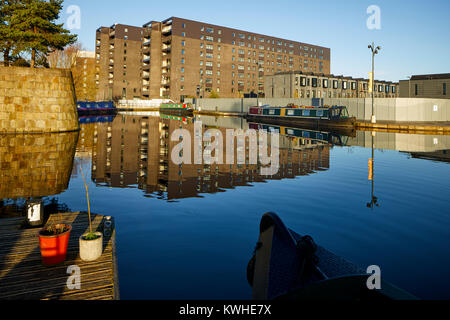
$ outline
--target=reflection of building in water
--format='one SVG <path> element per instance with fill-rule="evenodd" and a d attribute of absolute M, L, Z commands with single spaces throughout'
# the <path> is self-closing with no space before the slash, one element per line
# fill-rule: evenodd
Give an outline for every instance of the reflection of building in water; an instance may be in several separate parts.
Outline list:
<path fill-rule="evenodd" d="M 72 173 L 72 177 L 77 177 L 79 174 L 79 166 L 91 163 L 93 144 L 94 146 L 94 136 L 96 132 L 97 128 L 97 123 L 89 123 L 80 125 L 80 130 L 78 142 L 76 148 L 74 163 Z"/>
<path fill-rule="evenodd" d="M 13 199 L 22 198 L 41 197 L 59 194 L 67 189 L 72 168 L 75 150 L 75 146 L 77 142 L 78 132 L 73 133 L 13 135 L 0 135 L 0 199 Z"/>
<path fill-rule="evenodd" d="M 238 186 L 245 186 L 251 183 L 274 179 L 294 178 L 300 175 L 305 175 L 329 168 L 329 146 L 324 144 L 312 144 L 306 140 L 281 137 L 280 146 L 280 169 L 277 175 L 266 177 L 260 175 L 260 165 L 249 165 L 249 155 L 246 151 L 246 164 L 237 164 L 237 148 L 235 148 L 235 164 L 231 165 L 184 164 L 179 166 L 171 161 L 172 150 L 180 142 L 171 142 L 170 138 L 175 129 L 185 129 L 189 131 L 193 141 L 194 133 L 194 123 L 184 123 L 176 120 L 162 119 L 156 117 L 118 116 L 113 123 L 105 124 L 99 124 L 94 139 L 92 177 L 96 183 L 114 187 L 124 187 L 137 186 L 148 194 L 153 194 L 170 199 L 196 197 L 200 193 L 211 193 L 220 192 Z M 226 128 L 218 128 L 226 138 Z M 192 160 L 194 157 L 194 149 L 192 140 Z M 208 128 L 203 125 L 203 134 Z M 246 148 L 248 150 L 248 142 Z"/>
<path fill-rule="evenodd" d="M 441 151 L 429 152 L 412 152 L 411 155 L 414 158 L 437 161 L 450 163 L 450 150 L 439 150 Z"/>

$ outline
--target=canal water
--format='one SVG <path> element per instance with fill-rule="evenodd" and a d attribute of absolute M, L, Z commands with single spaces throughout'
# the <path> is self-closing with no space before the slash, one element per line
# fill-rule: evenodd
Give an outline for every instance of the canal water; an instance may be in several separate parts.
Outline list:
<path fill-rule="evenodd" d="M 171 119 L 154 115 L 120 114 L 115 117 L 82 118 L 81 133 L 44 136 L 1 136 L 0 179 L 0 219 L 19 215 L 25 199 L 42 197 L 47 205 L 70 211 L 87 211 L 86 196 L 79 167 L 87 174 L 92 212 L 114 216 L 116 220 L 120 290 L 122 299 L 251 299 L 251 289 L 246 280 L 246 269 L 259 235 L 259 222 L 264 213 L 270 211 L 278 213 L 287 226 L 301 234 L 310 234 L 317 243 L 364 268 L 374 264 L 380 266 L 383 278 L 423 299 L 450 299 L 450 136 L 360 132 L 345 134 L 274 128 L 280 131 L 280 169 L 275 176 L 262 176 L 259 166 L 247 164 L 209 165 L 190 164 L 176 165 L 169 158 L 176 143 L 169 141 L 175 129 L 183 128 L 194 134 L 194 121 L 201 122 L 204 129 L 247 129 L 256 126 L 238 118 L 221 118 Z M 374 151 L 374 177 L 370 181 L 369 162 Z"/>

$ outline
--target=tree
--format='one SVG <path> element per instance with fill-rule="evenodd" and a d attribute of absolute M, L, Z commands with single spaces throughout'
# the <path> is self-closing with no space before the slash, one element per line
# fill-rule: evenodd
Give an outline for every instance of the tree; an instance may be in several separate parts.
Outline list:
<path fill-rule="evenodd" d="M 4 63 L 5 66 L 9 66 L 11 59 L 11 55 L 16 55 L 20 51 L 18 47 L 18 38 L 20 33 L 11 22 L 12 17 L 14 13 L 14 9 L 18 2 L 18 0 L 0 0 L 0 53 L 2 54 Z"/>
<path fill-rule="evenodd" d="M 63 0 L 17 0 L 13 6 L 13 13 L 10 19 L 10 25 L 14 27 L 15 38 L 21 49 L 31 52 L 31 60 L 30 64 L 32 68 L 36 66 L 36 62 L 40 54 L 43 58 L 50 52 L 57 50 L 63 50 L 65 46 L 69 45 L 75 42 L 77 38 L 76 34 L 71 36 L 69 31 L 63 28 L 63 24 L 57 24 L 56 21 L 59 17 L 59 14 L 62 9 Z"/>
<path fill-rule="evenodd" d="M 210 94 L 209 98 L 213 99 L 217 99 L 220 98 L 219 94 L 217 92 L 213 90 L 212 90 Z"/>

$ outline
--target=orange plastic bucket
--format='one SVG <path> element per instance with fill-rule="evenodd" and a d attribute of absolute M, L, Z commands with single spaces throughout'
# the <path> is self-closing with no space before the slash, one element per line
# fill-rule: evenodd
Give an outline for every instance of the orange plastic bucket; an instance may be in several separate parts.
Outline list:
<path fill-rule="evenodd" d="M 72 227 L 68 225 L 69 230 L 64 233 L 54 236 L 46 236 L 39 233 L 39 242 L 43 265 L 50 266 L 60 264 L 66 260 L 68 243 Z"/>

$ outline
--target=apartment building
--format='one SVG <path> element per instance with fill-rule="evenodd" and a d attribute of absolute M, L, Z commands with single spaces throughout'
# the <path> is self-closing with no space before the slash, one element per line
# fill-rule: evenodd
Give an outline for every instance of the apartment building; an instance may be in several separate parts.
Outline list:
<path fill-rule="evenodd" d="M 450 99 L 450 95 L 448 92 L 450 85 L 450 73 L 440 74 L 416 75 L 412 76 L 409 80 L 400 80 L 400 97 L 405 98 L 429 98 L 446 99 Z"/>
<path fill-rule="evenodd" d="M 132 99 L 141 97 L 142 82 L 141 78 L 142 58 L 142 36 L 143 28 L 120 24 L 116 24 L 110 27 L 102 27 L 96 30 L 96 78 L 97 100 L 103 100 Z"/>
<path fill-rule="evenodd" d="M 84 51 L 80 51 L 77 55 L 74 66 L 72 69 L 74 84 L 76 95 L 78 101 L 95 101 L 97 92 L 96 87 L 96 65 L 95 52 Z"/>
<path fill-rule="evenodd" d="M 291 71 L 287 72 L 279 72 L 273 75 L 269 75 L 265 76 L 265 97 L 268 98 L 371 98 L 371 93 L 369 90 L 369 79 L 357 78 L 346 76 L 321 73 L 306 73 L 302 71 Z M 398 97 L 399 84 L 387 81 L 376 80 L 374 86 L 374 96 L 377 98 L 391 98 Z"/>
<path fill-rule="evenodd" d="M 291 70 L 297 70 L 330 73 L 330 49 L 318 46 L 259 34 L 180 18 L 173 17 L 161 22 L 151 21 L 143 26 L 142 89 L 142 95 L 146 98 L 170 98 L 177 101 L 185 97 L 207 97 L 214 92 L 221 97 L 241 97 L 245 94 L 254 93 L 264 95 L 264 75 Z"/>

